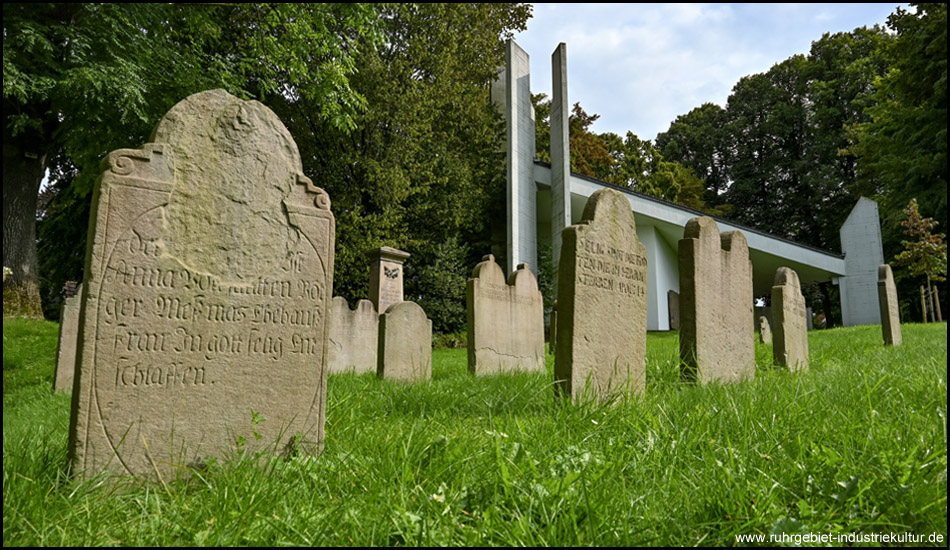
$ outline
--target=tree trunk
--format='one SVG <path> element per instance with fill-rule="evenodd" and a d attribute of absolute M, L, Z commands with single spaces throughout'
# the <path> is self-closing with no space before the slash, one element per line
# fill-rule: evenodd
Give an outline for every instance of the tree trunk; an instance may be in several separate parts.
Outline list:
<path fill-rule="evenodd" d="M 935 308 L 933 302 L 933 291 L 930 278 L 928 273 L 927 278 L 927 305 L 929 314 L 930 322 L 936 322 Z"/>
<path fill-rule="evenodd" d="M 927 323 L 928 316 L 927 305 L 925 290 L 923 284 L 920 287 L 920 296 L 921 302 L 923 323 Z"/>
<path fill-rule="evenodd" d="M 942 314 L 939 297 L 938 287 L 934 285 L 933 292 L 933 299 L 936 310 L 937 322 L 942 322 Z"/>
<path fill-rule="evenodd" d="M 13 271 L 4 285 L 4 315 L 16 315 L 42 317 L 42 312 L 38 281 L 38 264 L 36 244 L 36 217 L 38 192 L 46 169 L 47 155 L 45 148 L 34 150 L 26 145 L 29 141 L 18 136 L 13 138 L 5 126 L 3 148 L 3 265 Z"/>

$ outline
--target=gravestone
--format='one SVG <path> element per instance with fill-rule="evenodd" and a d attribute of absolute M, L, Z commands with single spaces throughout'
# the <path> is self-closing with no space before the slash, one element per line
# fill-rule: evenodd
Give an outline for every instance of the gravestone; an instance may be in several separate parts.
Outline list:
<path fill-rule="evenodd" d="M 406 252 L 389 247 L 382 247 L 366 253 L 371 262 L 370 293 L 370 299 L 375 306 L 378 313 L 383 314 L 390 305 L 403 301 L 403 264 L 410 254 Z"/>
<path fill-rule="evenodd" d="M 301 173 L 301 158 L 290 134 L 273 112 L 257 101 L 243 101 L 220 89 L 194 94 L 173 107 L 158 124 L 149 143 L 138 149 L 116 150 L 107 156 L 95 191 L 84 280 L 83 323 L 70 429 L 70 452 L 75 470 L 91 476 L 103 471 L 168 480 L 191 468 L 240 451 L 318 452 L 323 445 L 326 387 L 327 320 L 332 292 L 335 226 L 328 196 Z"/>
<path fill-rule="evenodd" d="M 673 290 L 668 290 L 668 307 L 669 329 L 672 330 L 679 330 L 680 326 L 679 293 Z"/>
<path fill-rule="evenodd" d="M 602 401 L 613 401 L 627 393 L 642 394 L 645 387 L 645 367 L 647 300 L 647 259 L 645 247 L 637 238 L 635 222 L 630 204 L 624 195 L 612 189 L 603 189 L 594 193 L 587 202 L 581 223 L 563 229 L 559 272 L 557 345 L 555 361 L 555 379 L 558 392 L 577 401 L 593 397 Z"/>
<path fill-rule="evenodd" d="M 81 294 L 82 284 L 76 286 L 76 282 L 72 282 L 72 287 L 65 288 L 67 296 L 61 310 L 57 357 L 53 388 L 54 392 L 72 391 L 76 368 L 76 357 L 79 328 Z"/>
<path fill-rule="evenodd" d="M 889 346 L 899 346 L 902 342 L 902 334 L 899 315 L 899 306 L 896 287 L 891 268 L 888 264 L 882 264 L 878 270 L 878 288 L 879 304 L 882 322 L 882 328 L 884 343 Z"/>
<path fill-rule="evenodd" d="M 759 341 L 764 344 L 772 344 L 772 339 L 771 328 L 767 317 L 763 316 L 759 316 L 758 323 Z"/>
<path fill-rule="evenodd" d="M 809 368 L 807 325 L 807 312 L 798 276 L 794 270 L 786 267 L 779 267 L 776 273 L 771 293 L 771 305 L 774 324 L 773 349 L 773 364 L 786 367 L 793 372 Z"/>
<path fill-rule="evenodd" d="M 489 254 L 475 268 L 467 283 L 468 367 L 470 372 L 477 375 L 516 371 L 544 371 L 545 365 L 543 303 L 536 279 L 526 264 L 520 264 L 507 282 L 503 271 L 495 261 L 494 256 Z"/>
<path fill-rule="evenodd" d="M 549 353 L 554 354 L 556 349 L 557 327 L 557 300 L 555 300 L 552 305 L 552 309 L 550 315 L 549 342 Z"/>
<path fill-rule="evenodd" d="M 721 234 L 715 221 L 707 216 L 690 219 L 684 231 L 684 237 L 679 243 L 680 301 L 681 308 L 680 353 L 684 377 L 702 382 L 730 382 L 754 378 L 755 366 L 753 323 L 752 266 L 745 236 L 737 230 Z"/>
<path fill-rule="evenodd" d="M 377 371 L 378 332 L 379 316 L 372 302 L 368 300 L 360 300 L 354 310 L 351 311 L 345 298 L 337 296 L 333 298 L 330 320 L 328 366 L 330 373 L 348 372 L 363 373 Z"/>
<path fill-rule="evenodd" d="M 432 343 L 432 324 L 421 307 L 414 302 L 403 301 L 392 305 L 379 317 L 379 337 L 377 357 L 377 374 L 381 379 L 407 382 L 427 381 L 431 379 Z"/>

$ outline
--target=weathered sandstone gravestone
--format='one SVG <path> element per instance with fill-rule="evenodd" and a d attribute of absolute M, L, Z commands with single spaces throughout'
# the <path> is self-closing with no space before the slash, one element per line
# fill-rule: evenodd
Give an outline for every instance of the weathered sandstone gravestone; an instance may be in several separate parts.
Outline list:
<path fill-rule="evenodd" d="M 76 358 L 80 313 L 80 307 L 82 286 L 81 284 L 68 291 L 61 312 L 56 365 L 53 388 L 54 392 L 72 391 L 76 369 Z"/>
<path fill-rule="evenodd" d="M 669 330 L 679 330 L 680 326 L 680 318 L 679 293 L 673 290 L 668 290 L 668 308 Z"/>
<path fill-rule="evenodd" d="M 680 354 L 684 376 L 704 383 L 713 381 L 728 382 L 754 378 L 755 369 L 753 321 L 752 267 L 747 243 L 743 234 L 738 231 L 726 232 L 721 235 L 715 221 L 708 217 L 692 218 L 686 225 L 683 238 L 679 243 L 679 259 L 681 306 Z"/>
<path fill-rule="evenodd" d="M 89 475 L 104 471 L 169 480 L 189 466 L 200 467 L 214 457 L 228 456 L 233 450 L 293 452 L 317 452 L 322 445 L 325 413 L 327 317 L 332 291 L 335 227 L 328 196 L 301 173 L 301 160 L 294 140 L 275 114 L 257 101 L 242 101 L 219 89 L 196 94 L 175 105 L 157 125 L 150 142 L 139 149 L 114 150 L 107 158 L 96 188 L 85 272 L 82 335 L 70 430 L 70 450 L 75 469 Z"/>
<path fill-rule="evenodd" d="M 619 191 L 604 189 L 596 192 L 588 200 L 581 223 L 565 228 L 562 233 L 562 246 L 559 269 L 557 347 L 555 361 L 555 377 L 558 390 L 576 401 L 590 397 L 610 402 L 628 393 L 643 393 L 645 386 L 645 362 L 647 307 L 647 259 L 645 247 L 637 238 L 634 216 L 628 201 Z"/>
<path fill-rule="evenodd" d="M 393 303 L 403 302 L 403 264 L 410 254 L 406 252 L 389 247 L 382 247 L 365 253 L 371 262 L 370 299 L 381 316 Z"/>
<path fill-rule="evenodd" d="M 360 300 L 354 310 L 351 311 L 345 298 L 337 296 L 333 298 L 330 320 L 328 364 L 330 373 L 348 372 L 363 373 L 377 371 L 378 332 L 379 316 L 372 302 L 368 300 Z"/>
<path fill-rule="evenodd" d="M 468 354 L 468 368 L 471 373 L 478 375 L 515 371 L 544 371 L 545 365 L 543 303 L 535 276 L 525 264 L 520 264 L 507 283 L 504 273 L 492 255 L 487 255 L 475 268 L 467 284 Z"/>
<path fill-rule="evenodd" d="M 769 323 L 768 318 L 763 315 L 758 317 L 758 323 L 759 341 L 764 344 L 772 344 L 772 339 L 771 328 Z"/>
<path fill-rule="evenodd" d="M 882 330 L 885 345 L 896 346 L 902 344 L 902 333 L 900 324 L 899 307 L 896 287 L 891 268 L 888 264 L 879 265 L 878 276 L 878 289 L 879 303 L 882 322 Z"/>
<path fill-rule="evenodd" d="M 798 276 L 794 270 L 781 266 L 776 273 L 771 293 L 771 305 L 774 324 L 773 349 L 774 364 L 787 367 L 793 371 L 807 369 L 809 365 L 807 328 L 807 313 Z"/>
<path fill-rule="evenodd" d="M 378 350 L 377 357 L 377 374 L 380 378 L 407 382 L 428 381 L 431 377 L 432 345 L 432 324 L 421 307 L 414 302 L 401 302 L 391 305 L 380 317 Z"/>

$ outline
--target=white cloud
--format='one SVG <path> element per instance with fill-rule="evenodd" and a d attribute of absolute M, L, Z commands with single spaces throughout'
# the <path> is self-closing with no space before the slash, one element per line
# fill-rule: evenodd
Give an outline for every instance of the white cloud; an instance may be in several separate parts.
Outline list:
<path fill-rule="evenodd" d="M 550 55 L 560 41 L 568 45 L 569 100 L 580 103 L 588 112 L 602 115 L 594 127 L 597 132 L 612 131 L 623 135 L 628 129 L 644 138 L 653 138 L 678 116 L 708 101 L 723 105 L 738 78 L 765 70 L 794 54 L 807 52 L 811 42 L 826 32 L 849 31 L 856 27 L 884 22 L 895 6 L 882 4 L 738 4 L 535 4 L 533 19 L 528 22 L 528 30 L 515 39 L 532 57 L 532 91 L 551 94 Z"/>

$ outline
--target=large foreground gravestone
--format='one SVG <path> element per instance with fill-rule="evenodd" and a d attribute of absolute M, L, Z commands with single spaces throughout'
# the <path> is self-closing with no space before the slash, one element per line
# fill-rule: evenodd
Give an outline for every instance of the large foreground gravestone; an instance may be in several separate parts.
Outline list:
<path fill-rule="evenodd" d="M 57 353 L 57 361 L 55 371 L 53 388 L 55 392 L 72 391 L 76 368 L 76 358 L 79 327 L 82 284 L 72 288 L 69 295 L 65 298 L 60 317 L 60 326 Z"/>
<path fill-rule="evenodd" d="M 382 379 L 409 382 L 427 381 L 431 379 L 432 345 L 432 325 L 421 306 L 413 302 L 404 301 L 391 305 L 379 318 L 379 336 L 377 358 L 377 375 Z"/>
<path fill-rule="evenodd" d="M 325 414 L 327 317 L 332 289 L 335 227 L 328 196 L 301 173 L 301 162 L 295 142 L 278 118 L 262 103 L 242 101 L 221 90 L 198 93 L 175 105 L 158 124 L 149 143 L 141 148 L 115 151 L 108 156 L 96 187 L 85 273 L 85 294 L 78 374 L 70 427 L 70 451 L 75 469 L 89 475 L 104 471 L 168 479 L 190 467 L 200 467 L 215 457 L 227 457 L 234 451 L 316 452 L 322 446 Z"/>
<path fill-rule="evenodd" d="M 543 304 L 536 278 L 525 264 L 520 264 L 507 283 L 504 273 L 492 255 L 487 255 L 475 268 L 467 284 L 468 356 L 468 367 L 470 372 L 477 375 L 516 371 L 543 371 L 545 367 Z"/>
<path fill-rule="evenodd" d="M 807 326 L 807 311 L 798 276 L 794 270 L 781 266 L 776 273 L 771 293 L 771 307 L 774 324 L 773 335 L 773 364 L 786 367 L 792 371 L 807 369 L 809 365 Z"/>
<path fill-rule="evenodd" d="M 679 244 L 680 298 L 681 321 L 680 338 L 680 354 L 684 376 L 704 383 L 713 381 L 728 382 L 754 378 L 755 369 L 753 318 L 752 266 L 746 239 L 740 231 L 734 231 L 721 234 L 713 218 L 701 217 L 689 220 Z"/>
<path fill-rule="evenodd" d="M 896 287 L 891 268 L 888 264 L 884 264 L 879 267 L 878 274 L 878 288 L 879 304 L 882 322 L 882 332 L 885 345 L 896 346 L 902 344 L 902 334 L 899 313 L 899 306 Z"/>
<path fill-rule="evenodd" d="M 647 259 L 645 247 L 637 237 L 634 217 L 627 199 L 616 190 L 602 189 L 593 194 L 587 202 L 581 223 L 563 229 L 559 272 L 557 344 L 555 368 L 557 390 L 577 401 L 588 397 L 611 401 L 628 393 L 643 393 L 645 386 L 645 367 L 647 300 Z"/>
<path fill-rule="evenodd" d="M 330 373 L 349 372 L 361 373 L 375 372 L 377 368 L 378 322 L 379 316 L 372 302 L 368 300 L 360 300 L 355 308 L 351 311 L 345 298 L 337 296 L 333 298 L 330 320 L 328 366 Z"/>

